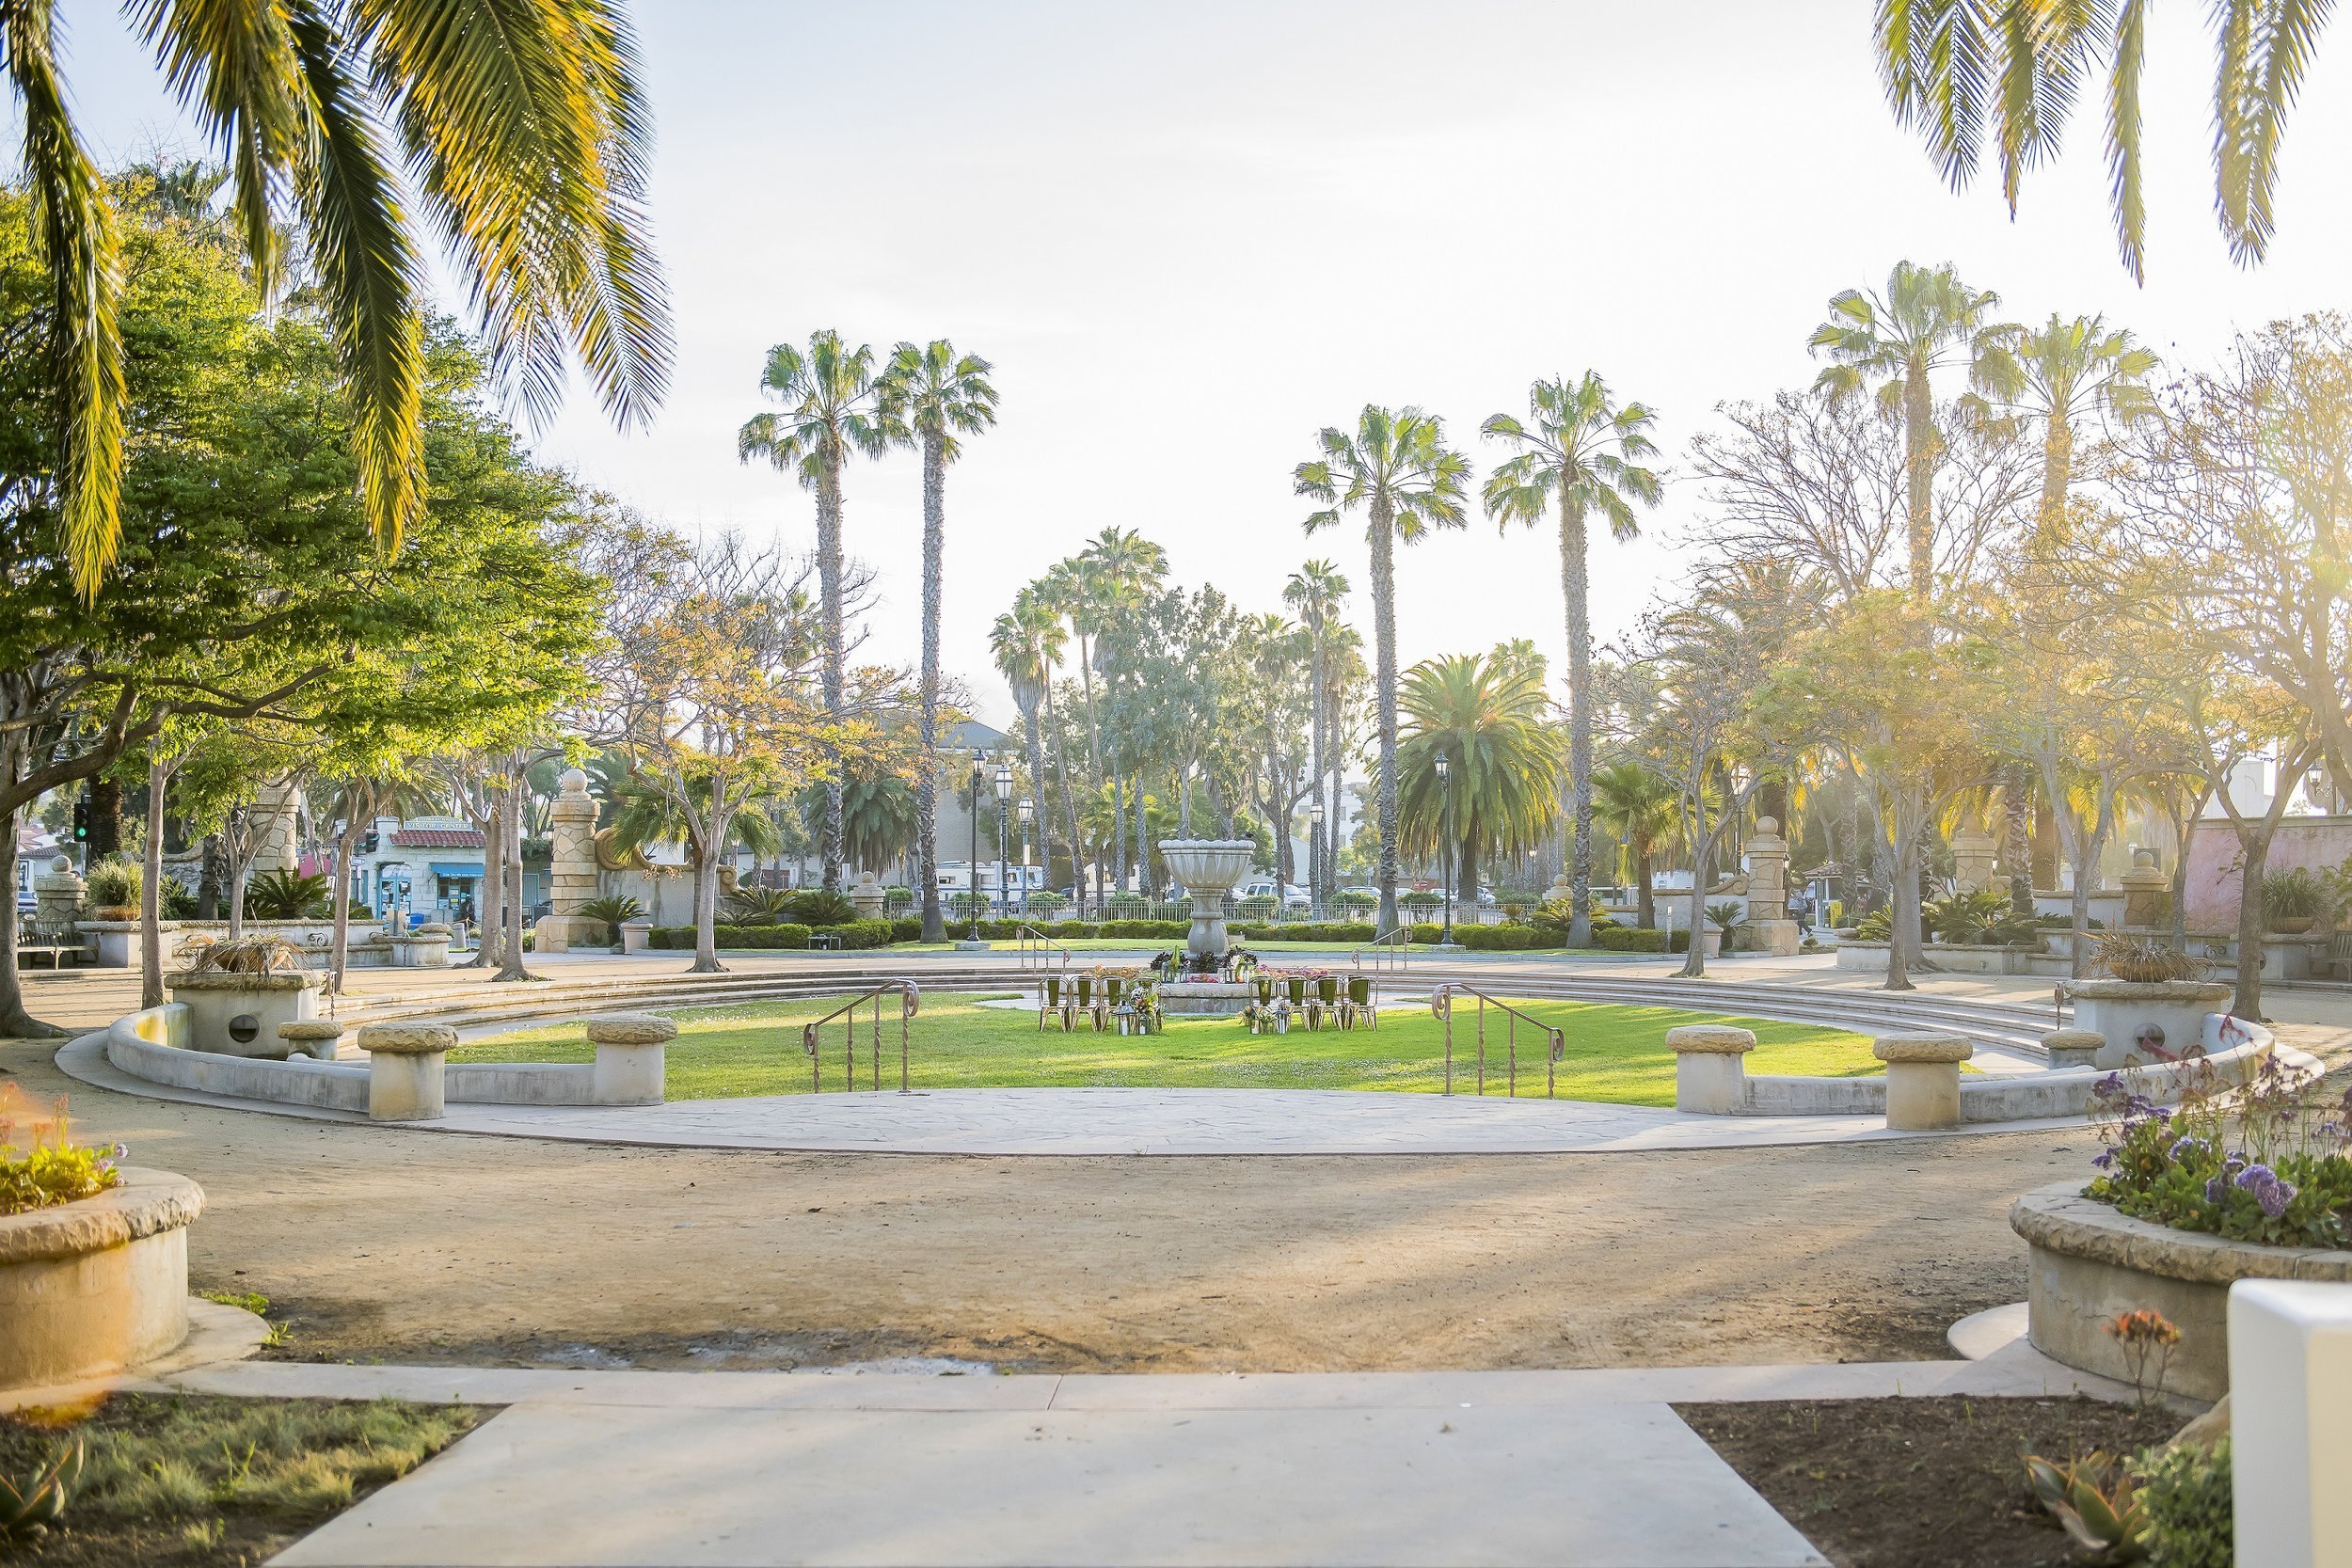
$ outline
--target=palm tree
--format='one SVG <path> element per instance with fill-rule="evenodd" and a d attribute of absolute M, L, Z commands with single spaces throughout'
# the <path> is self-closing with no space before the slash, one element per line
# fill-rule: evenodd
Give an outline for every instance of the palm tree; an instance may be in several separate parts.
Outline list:
<path fill-rule="evenodd" d="M 1973 178 L 1980 148 L 1993 147 L 2000 161 L 2003 193 L 2013 216 L 2025 167 L 2056 156 L 2077 93 L 2102 58 L 2107 63 L 2103 95 L 2113 214 L 2122 259 L 2137 282 L 2144 282 L 2145 237 L 2140 94 L 2149 0 L 2055 7 L 2041 0 L 1879 0 L 1874 30 L 1882 75 L 1899 121 L 1920 132 L 1953 190 Z M 2212 6 L 2218 55 L 2215 92 L 2216 214 L 2233 258 L 2244 265 L 2261 261 L 2274 227 L 2272 199 L 2284 119 L 2296 98 L 2330 7 L 2309 0 L 2218 0 Z"/>
<path fill-rule="evenodd" d="M 900 426 L 882 403 L 875 382 L 871 346 L 846 348 L 836 331 L 822 329 L 812 333 L 806 353 L 787 342 L 771 348 L 761 380 L 762 390 L 783 405 L 781 411 L 756 414 L 739 432 L 739 458 L 765 457 L 778 471 L 796 471 L 801 483 L 817 496 L 819 578 L 824 651 L 821 680 L 828 717 L 837 724 L 844 719 L 843 471 L 852 451 L 877 456 L 900 436 Z M 822 886 L 839 893 L 845 853 L 839 767 L 826 785 L 826 810 L 821 841 Z"/>
<path fill-rule="evenodd" d="M 1830 300 L 1831 317 L 1808 340 L 1811 347 L 1831 358 L 1816 385 L 1837 396 L 1851 395 L 1876 381 L 1885 403 L 1901 410 L 1905 427 L 1910 590 L 1915 603 L 1924 606 L 1932 596 L 1934 578 L 1932 482 L 1940 444 L 1932 399 L 1931 372 L 1953 363 L 1966 364 L 1973 386 L 1994 387 L 2006 364 L 1998 350 L 2014 329 L 1987 320 L 1999 302 L 1997 293 L 1968 289 L 1949 265 L 1930 269 L 1905 261 L 1892 268 L 1883 294 L 1849 289 Z"/>
<path fill-rule="evenodd" d="M 1651 882 L 1652 862 L 1657 851 L 1677 840 L 1680 827 L 1677 795 L 1672 784 L 1634 761 L 1626 761 L 1597 768 L 1592 777 L 1595 821 L 1628 847 L 1637 882 L 1637 922 L 1645 929 L 1655 926 L 1655 905 Z"/>
<path fill-rule="evenodd" d="M 1562 378 L 1536 382 L 1531 387 L 1529 420 L 1497 413 L 1482 428 L 1487 437 L 1512 442 L 1522 449 L 1492 473 L 1484 489 L 1485 509 L 1505 530 L 1515 521 L 1534 527 L 1557 506 L 1567 643 L 1570 723 L 1569 769 L 1573 806 L 1570 868 L 1573 910 L 1568 941 L 1571 947 L 1590 946 L 1592 713 L 1586 517 L 1597 514 L 1607 521 L 1613 539 L 1627 543 L 1640 532 L 1633 504 L 1658 505 L 1661 488 L 1656 472 L 1638 464 L 1657 451 L 1647 434 L 1655 414 L 1638 402 L 1615 407 L 1601 378 L 1589 369 L 1574 387 Z"/>
<path fill-rule="evenodd" d="M 1091 678 L 1104 662 L 1104 637 L 1163 584 L 1168 567 L 1164 548 L 1135 531 L 1107 527 L 1073 559 L 1071 579 L 1077 596 L 1073 625 L 1081 628 L 1081 670 L 1088 699 L 1090 755 L 1098 789 L 1103 780 L 1100 731 Z M 1117 886 L 1123 890 L 1127 879 L 1129 837 L 1125 831 L 1128 784 L 1114 760 L 1110 782 L 1114 805 L 1112 841 Z M 1124 671 L 1114 665 L 1098 670 L 1104 675 L 1109 697 L 1118 698 L 1124 685 Z M 1139 800 L 1140 780 L 1135 788 Z M 1101 885 L 1099 857 L 1097 885 Z"/>
<path fill-rule="evenodd" d="M 917 791 L 920 826 L 916 847 L 924 941 L 936 942 L 946 938 L 936 876 L 937 727 L 940 624 L 944 568 L 944 488 L 946 465 L 961 456 L 959 436 L 977 434 L 994 422 L 997 393 L 987 379 L 993 366 L 976 356 L 958 356 L 951 343 L 942 339 L 919 349 L 911 342 L 899 342 L 880 379 L 880 400 L 901 439 L 921 449 L 924 473 L 923 595 L 919 722 L 924 762 Z"/>
<path fill-rule="evenodd" d="M 1041 730 L 1052 715 L 1052 675 L 1065 647 L 1068 633 L 1055 602 L 1034 582 L 1016 592 L 1011 610 L 998 617 L 991 632 L 991 653 L 1023 714 L 1031 783 L 1042 797 L 1045 787 Z M 1047 800 L 1039 800 L 1037 818 L 1042 847 L 1041 861 L 1051 873 L 1051 817 Z M 1075 808 L 1070 798 L 1066 764 L 1062 764 L 1060 776 L 1065 808 L 1071 820 L 1073 875 L 1075 879 L 1077 861 Z"/>
<path fill-rule="evenodd" d="M 1994 372 L 2010 406 L 2044 423 L 2043 470 L 2038 515 L 2039 532 L 2044 545 L 2056 544 L 2062 535 L 2074 471 L 2076 426 L 2086 419 L 2110 419 L 2129 424 L 2157 412 L 2146 380 L 2161 362 L 2157 354 L 2138 344 L 2129 329 L 2107 327 L 2103 315 L 2063 321 L 2054 312 L 2044 327 L 2017 330 L 1998 352 L 2009 362 Z"/>
<path fill-rule="evenodd" d="M 277 293 L 291 271 L 283 215 L 291 208 L 356 410 L 354 456 L 366 515 L 380 543 L 392 549 L 424 505 L 421 411 L 427 291 L 411 198 L 449 245 L 500 366 L 537 417 L 558 404 L 574 351 L 617 422 L 642 424 L 665 390 L 673 351 L 665 295 L 649 244 L 644 201 L 653 127 L 639 82 L 634 33 L 612 0 L 516 0 L 480 26 L 427 0 L 389 0 L 366 6 L 266 0 L 239 7 L 177 5 L 138 7 L 141 31 L 187 113 L 230 156 L 236 228 L 262 292 Z M 117 198 L 92 160 L 70 112 L 53 2 L 30 0 L 0 6 L 0 53 L 23 119 L 22 161 L 49 280 L 46 330 L 56 372 L 56 505 L 77 590 L 92 598 L 116 555 L 127 390 L 118 309 L 125 280 Z"/>
<path fill-rule="evenodd" d="M 1396 901 L 1398 807 L 1396 747 L 1398 689 L 1395 647 L 1393 552 L 1396 542 L 1414 543 L 1436 529 L 1463 527 L 1469 463 L 1445 446 L 1441 420 L 1411 406 L 1395 412 L 1367 404 L 1354 434 L 1328 426 L 1317 436 L 1323 455 L 1294 469 L 1295 493 L 1327 503 L 1302 524 L 1308 533 L 1339 524 L 1344 511 L 1362 506 L 1368 516 L 1372 592 L 1375 605 L 1378 723 L 1379 930 L 1386 931 L 1399 924 Z"/>
<path fill-rule="evenodd" d="M 1454 866 L 1450 896 L 1459 907 L 1475 908 L 1480 855 L 1521 853 L 1541 840 L 1557 818 L 1558 736 L 1545 721 L 1549 708 L 1541 678 L 1526 669 L 1475 654 L 1426 660 L 1406 672 L 1399 703 L 1409 723 L 1396 750 L 1403 847 L 1413 853 L 1431 854 L 1444 843 L 1446 796 L 1450 790 Z M 1448 781 L 1441 786 L 1435 765 L 1441 755 L 1448 763 Z"/>
<path fill-rule="evenodd" d="M 1290 577 L 1284 590 L 1284 600 L 1309 632 L 1311 640 L 1312 681 L 1311 754 L 1314 779 L 1314 800 L 1325 807 L 1327 823 L 1338 811 L 1336 794 L 1327 795 L 1326 784 L 1329 767 L 1331 727 L 1327 705 L 1330 693 L 1327 656 L 1330 629 L 1350 589 L 1346 577 L 1328 560 L 1311 560 Z M 1312 898 L 1317 909 L 1328 909 L 1336 894 L 1335 869 L 1318 831 L 1310 865 Z"/>

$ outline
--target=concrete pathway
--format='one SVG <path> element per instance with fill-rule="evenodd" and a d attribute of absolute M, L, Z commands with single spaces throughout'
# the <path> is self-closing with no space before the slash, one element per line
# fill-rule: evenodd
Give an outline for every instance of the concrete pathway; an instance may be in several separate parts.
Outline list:
<path fill-rule="evenodd" d="M 250 1363 L 180 1375 L 172 1386 L 222 1394 L 516 1402 L 449 1452 L 327 1525 L 274 1560 L 284 1568 L 432 1564 L 454 1568 L 646 1564 L 1477 1564 L 1708 1565 L 1819 1564 L 1824 1560 L 1667 1407 L 1670 1402 L 1941 1395 L 2129 1397 L 2122 1386 L 2071 1372 L 2013 1340 L 1978 1361 L 1862 1365 L 1374 1374 L 1009 1376 L 608 1372 Z"/>
<path fill-rule="evenodd" d="M 402 1125 L 422 1131 L 644 1146 L 793 1150 L 1007 1155 L 1284 1155 L 1612 1152 L 1838 1143 L 2079 1127 L 2079 1117 L 2008 1123 L 1973 1123 L 1947 1133 L 1890 1132 L 1883 1116 L 1723 1117 L 1562 1099 L 1328 1090 L 1132 1088 L 983 1088 L 753 1097 L 628 1107 L 494 1105 L 452 1101 L 439 1120 Z M 153 1084 L 123 1073 L 105 1061 L 103 1035 L 91 1034 L 68 1044 L 56 1057 L 62 1072 L 95 1086 L 190 1103 L 320 1120 L 366 1121 L 357 1113 L 211 1094 Z"/>

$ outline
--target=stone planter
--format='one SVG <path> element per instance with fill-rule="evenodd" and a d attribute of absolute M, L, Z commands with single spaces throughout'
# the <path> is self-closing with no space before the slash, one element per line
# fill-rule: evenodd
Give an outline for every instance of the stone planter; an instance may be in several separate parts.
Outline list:
<path fill-rule="evenodd" d="M 642 953 L 648 949 L 651 926 L 650 922 L 641 921 L 621 922 L 619 928 L 621 950 L 624 955 Z"/>
<path fill-rule="evenodd" d="M 2103 979 L 2074 982 L 2066 988 L 2074 1004 L 2074 1026 L 2102 1036 L 2106 1042 L 2094 1065 L 2108 1069 L 2159 1061 L 2154 1047 L 2174 1057 L 2204 1043 L 2206 1015 L 2223 1011 L 2233 988 L 2220 983 L 2187 981 L 2150 983 Z"/>
<path fill-rule="evenodd" d="M 278 1035 L 278 1024 L 316 1017 L 316 994 L 324 983 L 321 974 L 307 971 L 252 974 L 221 971 L 185 972 L 165 976 L 171 999 L 189 1007 L 187 1040 L 191 1049 L 222 1054 L 283 1059 L 290 1049 Z"/>
<path fill-rule="evenodd" d="M 111 1375 L 171 1351 L 187 1336 L 186 1227 L 203 1210 L 203 1194 L 194 1181 L 172 1172 L 125 1166 L 120 1184 L 90 1198 L 0 1218 L 0 1388 L 50 1386 Z"/>
<path fill-rule="evenodd" d="M 428 924 L 405 935 L 394 935 L 389 939 L 395 967 L 419 968 L 448 968 L 452 934 L 447 927 Z"/>
<path fill-rule="evenodd" d="M 2103 1328 L 2120 1313 L 2148 1307 L 2163 1313 L 2183 1334 L 2167 1370 L 2166 1389 L 2200 1400 L 2216 1401 L 2229 1390 L 2227 1301 L 2230 1283 L 2249 1277 L 2352 1282 L 2352 1251 L 2267 1246 L 2161 1227 L 2081 1196 L 2082 1182 L 2072 1181 L 2037 1189 L 2019 1199 L 2010 1212 L 2010 1227 L 2029 1243 L 2028 1337 L 2037 1349 L 2073 1367 L 2126 1382 L 2132 1375 L 2117 1340 Z"/>

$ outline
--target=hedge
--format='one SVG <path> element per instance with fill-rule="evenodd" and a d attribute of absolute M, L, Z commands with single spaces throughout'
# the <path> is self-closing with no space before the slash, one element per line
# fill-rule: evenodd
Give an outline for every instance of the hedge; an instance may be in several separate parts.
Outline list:
<path fill-rule="evenodd" d="M 725 949 L 805 949 L 809 944 L 811 927 L 803 924 L 781 923 L 760 926 L 715 925 L 714 931 L 716 947 Z M 652 948 L 692 950 L 696 945 L 694 927 L 654 927 L 649 934 L 649 943 Z"/>
<path fill-rule="evenodd" d="M 1369 942 L 1375 933 L 1374 926 L 1367 922 L 1295 923 L 1282 925 L 1256 922 L 1241 922 L 1229 924 L 1229 930 L 1234 935 L 1249 941 L 1291 941 L 1326 942 L 1337 943 Z"/>
<path fill-rule="evenodd" d="M 1595 941 L 1600 948 L 1612 951 L 1651 953 L 1667 952 L 1666 932 L 1656 928 L 1620 927 L 1596 933 Z M 1690 932 L 1686 929 L 1677 929 L 1673 934 L 1672 952 L 1685 952 L 1688 948 Z"/>

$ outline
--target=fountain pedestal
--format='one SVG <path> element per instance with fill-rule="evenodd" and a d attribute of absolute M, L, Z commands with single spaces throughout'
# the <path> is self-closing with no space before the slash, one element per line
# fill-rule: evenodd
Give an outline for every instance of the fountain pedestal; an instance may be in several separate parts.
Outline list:
<path fill-rule="evenodd" d="M 1168 869 L 1186 889 L 1192 907 L 1186 951 L 1194 958 L 1220 962 L 1231 948 L 1224 917 L 1224 902 L 1232 886 L 1248 871 L 1256 849 L 1253 840 L 1161 840 L 1158 846 Z"/>

